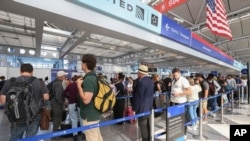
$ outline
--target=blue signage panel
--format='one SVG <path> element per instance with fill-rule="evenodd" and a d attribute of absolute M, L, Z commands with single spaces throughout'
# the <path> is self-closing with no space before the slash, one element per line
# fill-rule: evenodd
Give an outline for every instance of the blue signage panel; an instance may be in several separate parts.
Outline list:
<path fill-rule="evenodd" d="M 218 72 L 216 71 L 211 71 L 211 74 L 213 74 L 213 76 L 218 76 Z"/>
<path fill-rule="evenodd" d="M 194 38 L 192 38 L 191 46 L 190 47 L 205 54 L 217 59 L 228 64 L 233 65 L 233 60 L 230 59 L 225 56 L 217 51 L 206 45 L 200 41 Z"/>
<path fill-rule="evenodd" d="M 185 130 L 184 132 L 185 126 L 185 120 L 186 122 L 185 115 L 185 106 L 183 105 L 175 105 L 177 106 L 172 106 L 167 108 L 167 114 L 168 112 L 167 119 L 167 124 L 166 128 L 167 134 L 167 140 L 170 141 L 182 141 L 186 140 L 184 138 Z"/>
<path fill-rule="evenodd" d="M 241 72 L 243 74 L 248 74 L 248 69 L 246 68 L 244 69 L 242 69 Z"/>
<path fill-rule="evenodd" d="M 191 38 L 191 32 L 171 19 L 167 17 L 164 15 L 162 15 L 162 19 L 161 34 L 163 36 L 169 38 L 185 45 L 190 46 Z"/>
<path fill-rule="evenodd" d="M 142 27 L 156 33 L 160 35 L 162 19 L 161 21 L 162 16 L 160 15 L 163 15 L 151 7 L 145 4 L 138 0 L 73 0 L 73 1 L 90 7 L 103 12 L 112 16 L 116 18 L 118 18 L 134 24 L 140 27 Z"/>

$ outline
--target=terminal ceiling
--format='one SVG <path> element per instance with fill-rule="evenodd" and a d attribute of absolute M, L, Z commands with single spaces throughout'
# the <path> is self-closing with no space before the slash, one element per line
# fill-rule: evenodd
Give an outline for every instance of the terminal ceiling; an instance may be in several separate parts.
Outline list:
<path fill-rule="evenodd" d="M 96 32 L 89 27 L 83 29 L 76 26 L 69 26 L 70 19 L 66 19 L 66 22 L 59 22 L 64 17 L 48 12 L 46 13 L 48 17 L 56 17 L 53 19 L 44 17 L 40 17 L 41 10 L 23 5 L 11 0 L 1 0 L 0 5 L 0 54 L 14 54 L 18 56 L 33 56 L 43 58 L 64 58 L 70 60 L 79 60 L 82 54 L 91 53 L 95 54 L 98 58 L 98 62 L 107 63 L 114 63 L 120 65 L 133 65 L 139 62 L 143 62 L 153 64 L 157 67 L 169 68 L 178 67 L 185 69 L 189 69 L 193 71 L 208 72 L 212 70 L 217 70 L 225 72 L 227 69 L 208 61 L 176 51 L 166 48 L 152 46 L 146 42 L 138 41 L 133 38 L 118 35 L 118 33 L 108 33 L 105 30 Z M 206 0 L 188 0 L 186 3 L 164 14 L 175 20 L 180 24 L 194 32 L 209 42 L 215 45 L 225 52 L 232 56 L 237 60 L 245 64 L 250 61 L 250 1 L 242 0 L 223 0 L 227 14 L 231 31 L 232 31 L 233 40 L 231 41 L 225 38 L 213 35 L 206 27 L 205 23 L 206 17 Z M 141 0 L 151 6 L 159 0 L 146 1 Z M 15 52 L 8 52 L 7 48 L 13 48 Z M 66 52 L 61 52 L 66 48 L 71 48 Z M 75 39 L 79 39 L 74 43 L 71 41 Z"/>

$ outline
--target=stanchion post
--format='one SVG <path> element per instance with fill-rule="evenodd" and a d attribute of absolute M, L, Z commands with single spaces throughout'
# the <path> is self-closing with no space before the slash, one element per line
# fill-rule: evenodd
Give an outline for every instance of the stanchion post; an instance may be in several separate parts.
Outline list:
<path fill-rule="evenodd" d="M 224 107 L 224 103 L 223 99 L 224 93 L 221 94 L 221 100 L 220 98 L 221 102 L 221 112 L 220 110 L 221 114 L 221 123 L 223 123 L 223 117 L 224 111 L 223 113 Z"/>
<path fill-rule="evenodd" d="M 234 95 L 234 90 L 232 90 L 231 95 L 231 110 L 233 113 L 233 108 L 234 104 L 233 100 L 235 99 L 233 99 Z"/>
<path fill-rule="evenodd" d="M 150 129 L 151 141 L 154 141 L 154 109 L 151 109 L 150 120 L 150 124 L 151 128 Z"/>
<path fill-rule="evenodd" d="M 244 88 L 245 87 L 241 86 L 241 103 L 244 103 Z"/>
<path fill-rule="evenodd" d="M 203 112 L 202 108 L 203 110 L 202 105 L 203 101 L 204 100 L 200 99 L 199 106 L 199 113 L 200 117 L 199 124 L 199 131 L 200 139 L 202 139 L 203 138 L 202 133 L 202 124 L 203 116 Z"/>
<path fill-rule="evenodd" d="M 239 107 L 240 105 L 240 94 L 241 96 L 240 90 L 242 89 L 238 88 L 238 93 L 237 91 L 238 97 L 238 101 L 237 99 L 238 102 Z"/>

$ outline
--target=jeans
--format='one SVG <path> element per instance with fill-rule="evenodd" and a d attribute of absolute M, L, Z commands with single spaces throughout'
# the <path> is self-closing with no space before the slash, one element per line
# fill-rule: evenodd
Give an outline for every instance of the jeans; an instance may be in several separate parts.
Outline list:
<path fill-rule="evenodd" d="M 212 111 L 216 110 L 217 104 L 217 98 L 211 98 L 213 99 L 209 99 L 208 102 L 211 107 L 211 111 Z"/>
<path fill-rule="evenodd" d="M 79 119 L 80 125 L 83 126 L 84 124 L 83 125 L 83 120 L 80 115 L 80 107 L 77 107 L 77 112 Z M 84 134 L 84 130 L 83 129 L 82 134 Z"/>
<path fill-rule="evenodd" d="M 188 110 L 190 117 L 191 122 L 192 120 L 191 124 L 194 125 L 196 124 L 196 120 L 194 119 L 197 119 L 197 113 L 198 103 L 194 103 L 191 105 L 189 105 Z"/>
<path fill-rule="evenodd" d="M 139 118 L 138 121 L 138 123 L 140 130 L 142 138 L 142 141 L 150 141 L 150 136 L 151 138 L 150 131 L 150 121 L 149 117 L 142 117 L 144 118 Z"/>
<path fill-rule="evenodd" d="M 10 128 L 11 137 L 10 135 L 10 141 L 14 141 L 20 139 L 24 136 L 24 132 L 25 133 L 25 137 L 29 137 L 34 136 L 37 134 L 39 128 L 39 124 L 41 119 L 41 116 L 39 115 L 29 124 L 25 122 L 26 123 L 11 123 Z"/>
<path fill-rule="evenodd" d="M 166 107 L 170 106 L 170 92 L 168 91 L 164 92 L 167 94 L 165 96 L 166 100 Z"/>
<path fill-rule="evenodd" d="M 77 103 L 72 103 L 74 104 L 69 104 L 69 108 L 68 106 L 69 110 L 69 115 L 71 122 L 72 129 L 73 128 L 77 128 L 78 126 L 78 116 L 77 118 L 78 115 L 76 107 L 77 109 L 76 104 Z M 76 132 L 74 133 L 73 134 L 73 135 L 77 135 L 77 132 Z"/>

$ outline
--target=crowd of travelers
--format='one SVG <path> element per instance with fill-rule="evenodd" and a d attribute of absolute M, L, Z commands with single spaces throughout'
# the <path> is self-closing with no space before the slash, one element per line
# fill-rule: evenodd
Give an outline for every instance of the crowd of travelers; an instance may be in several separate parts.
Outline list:
<path fill-rule="evenodd" d="M 113 118 L 116 119 L 126 116 L 124 110 L 131 106 L 130 116 L 131 115 L 143 113 L 149 111 L 153 108 L 167 107 L 195 101 L 202 98 L 206 98 L 217 95 L 220 93 L 225 92 L 234 91 L 234 98 L 239 97 L 239 88 L 243 87 L 245 93 L 247 84 L 246 77 L 242 77 L 230 75 L 224 76 L 216 76 L 212 74 L 201 74 L 199 73 L 194 76 L 185 77 L 181 75 L 180 69 L 176 68 L 173 69 L 170 75 L 161 79 L 162 76 L 157 74 L 151 75 L 148 72 L 148 67 L 144 65 L 140 65 L 138 69 L 137 77 L 133 78 L 122 73 L 118 73 L 113 77 L 109 79 L 104 75 L 100 73 L 95 76 L 96 59 L 94 55 L 88 54 L 82 56 L 82 69 L 85 73 L 85 77 L 79 76 L 73 76 L 72 78 L 68 78 L 68 74 L 63 71 L 58 71 L 55 80 L 49 81 L 49 77 L 45 77 L 42 82 L 37 79 L 31 82 L 31 88 L 34 92 L 35 98 L 37 102 L 36 107 L 39 107 L 42 101 L 48 101 L 52 112 L 52 116 L 53 132 L 62 130 L 62 123 L 65 118 L 65 109 L 67 110 L 68 116 L 71 122 L 71 128 L 75 128 L 79 126 L 94 124 L 99 123 L 102 117 L 102 113 L 95 109 L 93 98 L 96 94 L 98 90 L 97 82 L 97 77 L 104 79 L 109 83 L 115 93 L 117 100 L 113 108 Z M 199 116 L 198 108 L 202 108 L 203 114 L 216 110 L 221 104 L 220 97 L 202 101 L 202 107 L 199 106 L 197 102 L 186 107 L 186 115 L 188 120 L 192 121 L 190 125 L 185 128 L 185 135 L 188 129 L 194 131 L 198 129 L 198 123 L 195 119 Z M 32 121 L 19 123 L 11 122 L 10 131 L 10 141 L 16 140 L 25 137 L 35 136 L 39 129 L 39 121 L 41 117 L 38 112 L 36 116 Z M 82 140 L 91 141 L 101 141 L 103 140 L 99 126 L 98 127 L 78 133 L 73 133 L 72 141 L 77 141 L 80 134 L 82 136 Z M 150 125 L 149 116 L 137 118 L 138 126 L 140 130 L 142 141 L 150 141 Z M 1 81 L 0 103 L 5 104 L 9 102 L 8 95 L 12 83 L 11 79 L 5 80 L 5 77 L 1 77 Z M 28 81 L 33 75 L 33 68 L 31 64 L 22 64 L 20 68 L 20 75 L 17 79 L 17 81 Z M 45 87 L 51 83 L 53 83 L 51 88 L 54 96 L 49 95 L 49 87 Z M 62 137 L 53 137 L 52 140 L 60 140 Z M 125 96 L 131 96 L 127 99 L 119 99 L 119 97 L 123 97 Z M 202 122 L 206 123 L 207 117 L 205 116 Z M 216 117 L 215 113 L 208 115 L 212 117 Z M 231 100 L 230 94 L 228 95 L 227 100 Z M 116 124 L 119 125 L 123 125 L 124 121 Z"/>

